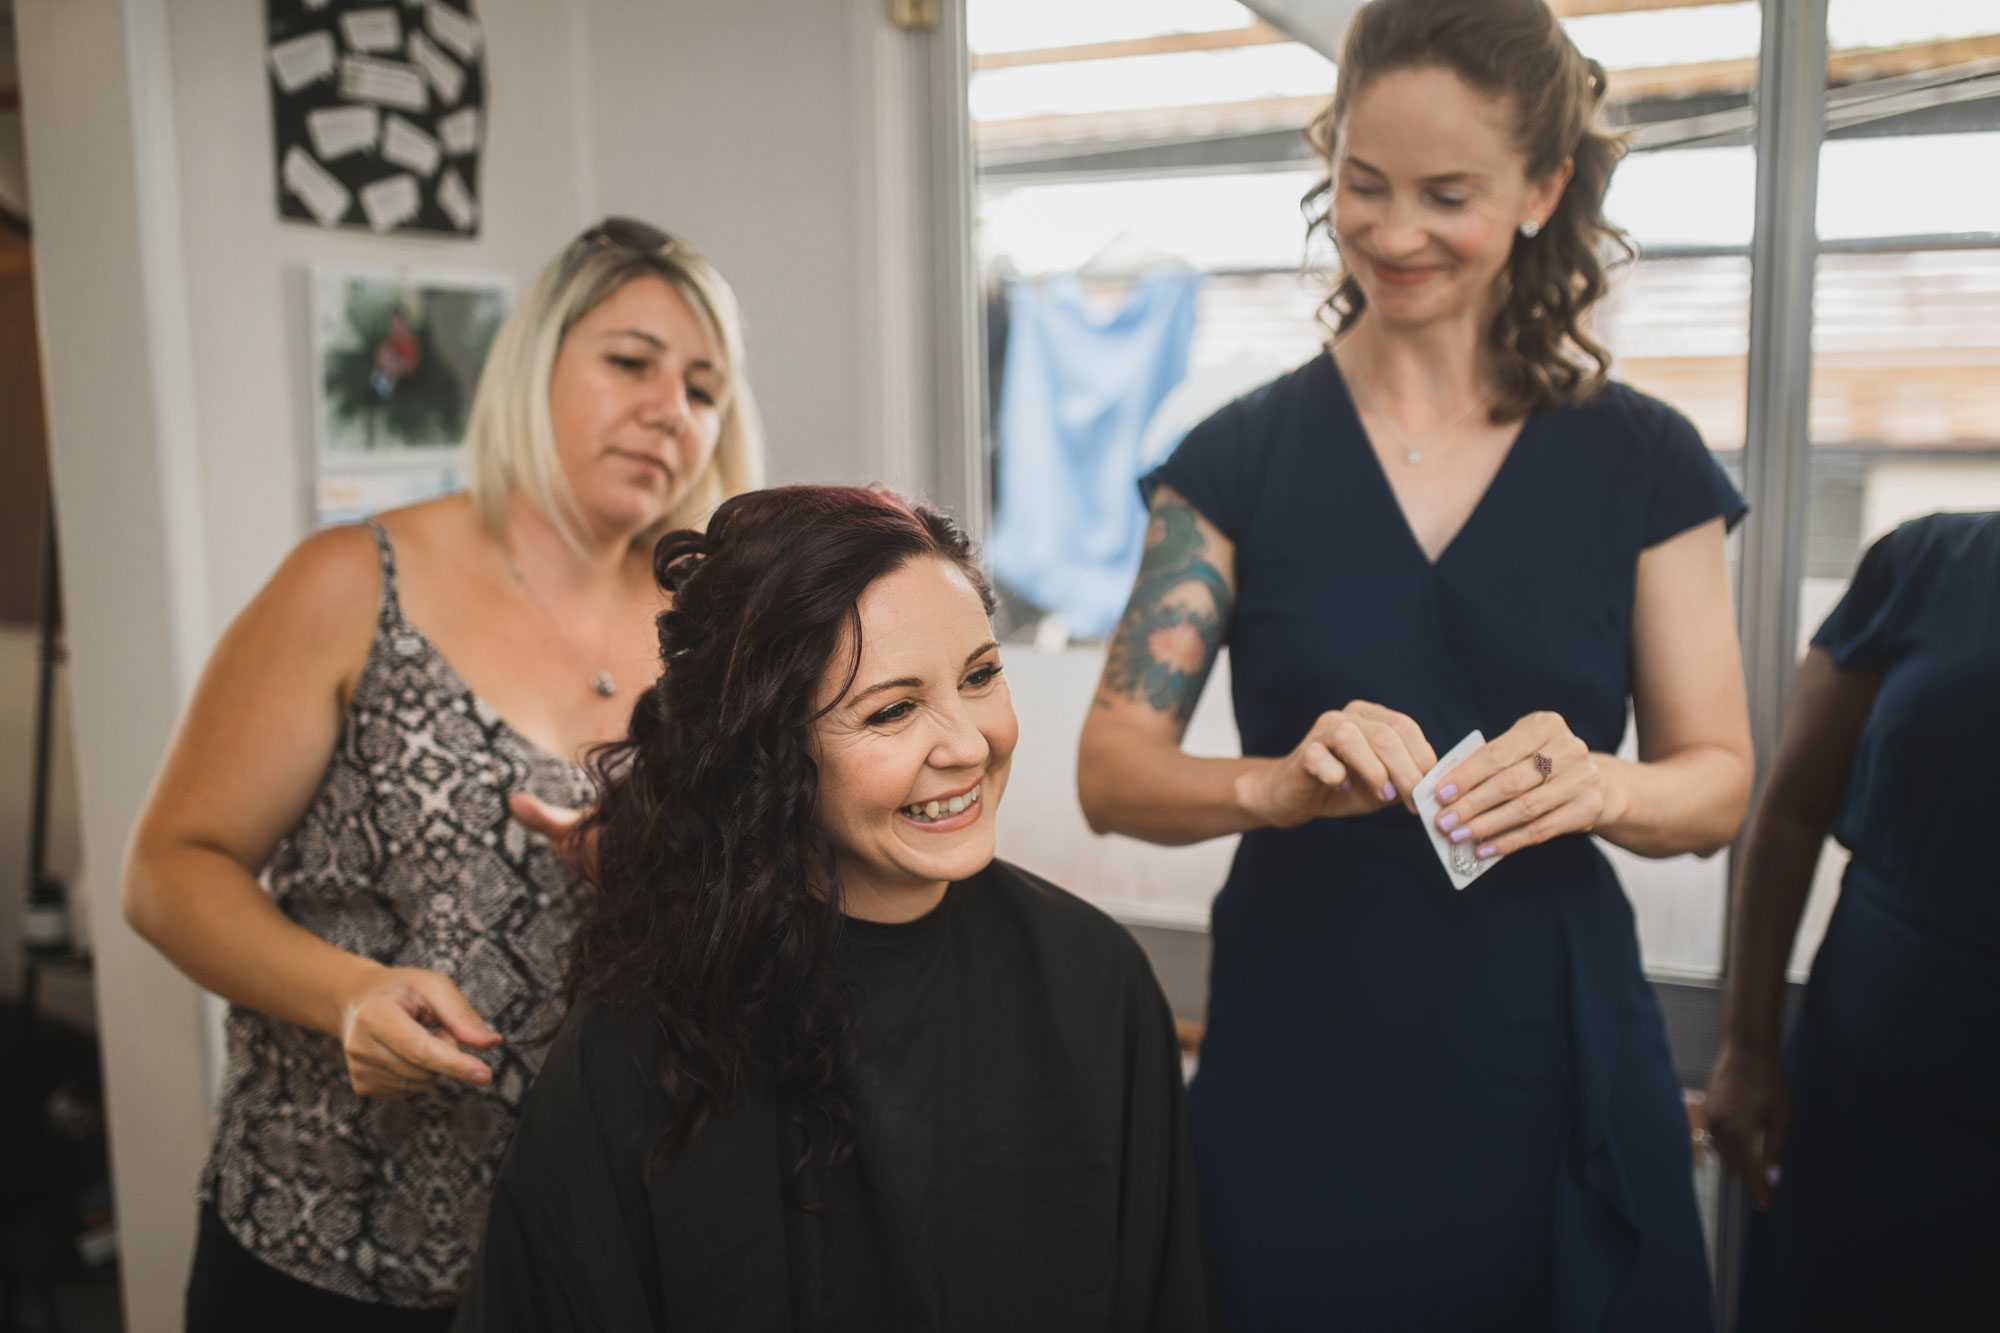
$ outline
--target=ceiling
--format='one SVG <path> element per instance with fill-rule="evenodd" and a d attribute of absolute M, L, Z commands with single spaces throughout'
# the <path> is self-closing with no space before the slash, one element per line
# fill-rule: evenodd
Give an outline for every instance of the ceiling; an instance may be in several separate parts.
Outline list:
<path fill-rule="evenodd" d="M 1342 40 L 1353 14 L 1362 7 L 1364 0 L 1243 0 L 1245 6 L 1295 40 L 1312 47 L 1330 60 L 1337 58 Z M 9 0 L 0 0 L 1 6 Z"/>

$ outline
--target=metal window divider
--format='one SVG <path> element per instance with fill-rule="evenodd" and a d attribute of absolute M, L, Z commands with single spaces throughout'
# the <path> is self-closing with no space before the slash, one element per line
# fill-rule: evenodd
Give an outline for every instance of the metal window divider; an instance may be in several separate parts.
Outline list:
<path fill-rule="evenodd" d="M 1825 123 L 1828 0 L 1763 0 L 1757 91 L 1755 221 L 1753 230 L 1744 489 L 1753 514 L 1743 531 L 1739 565 L 1739 620 L 1753 740 L 1760 776 L 1776 748 L 1795 661 L 1808 486 L 1812 462 L 1809 421 L 1818 167 Z M 1733 1331 L 1749 1205 L 1740 1184 L 1724 1174 L 1717 1220 L 1715 1288 L 1717 1327 Z M 1732 916 L 1742 855 L 1740 840 L 1731 853 L 1727 910 Z M 1722 973 L 1725 983 L 1732 964 L 1725 947 Z"/>

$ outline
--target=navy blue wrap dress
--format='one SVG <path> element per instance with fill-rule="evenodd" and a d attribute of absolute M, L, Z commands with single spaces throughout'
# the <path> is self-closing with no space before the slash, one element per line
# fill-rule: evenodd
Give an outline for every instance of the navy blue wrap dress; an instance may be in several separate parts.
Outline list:
<path fill-rule="evenodd" d="M 1506 858 L 1464 892 L 1453 890 L 1418 819 L 1399 806 L 1367 816 L 1245 834 L 1214 908 L 1209 1024 L 1189 1102 L 1205 1233 L 1229 1326 L 1241 1330 L 1331 1329 L 1618 1333 L 1709 1328 L 1710 1296 L 1679 1087 L 1655 999 L 1642 973 L 1631 910 L 1611 867 L 1587 836 L 1564 837 Z M 1322 712 L 1361 698 L 1407 713 L 1441 754 L 1475 727 L 1492 739 L 1529 712 L 1554 709 L 1595 752 L 1615 751 L 1627 725 L 1636 567 L 1642 550 L 1718 516 L 1734 523 L 1746 507 L 1684 416 L 1617 383 L 1586 403 L 1529 417 L 1481 502 L 1433 565 L 1409 529 L 1330 355 L 1324 353 L 1200 424 L 1142 485 L 1169 484 L 1234 542 L 1238 597 L 1228 632 L 1235 712 L 1245 755 L 1286 755 Z"/>
<path fill-rule="evenodd" d="M 1793 1115 L 1771 1211 L 1753 1220 L 1738 1327 L 1746 1333 L 2000 1328 L 2000 956 L 2000 875 L 1993 832 L 2000 786 L 2000 513 L 1935 515 L 1904 524 L 1868 551 L 1844 598 L 1813 639 L 1843 671 L 1881 673 L 1875 701 L 1861 734 L 1834 831 L 1852 855 L 1785 1052 Z"/>

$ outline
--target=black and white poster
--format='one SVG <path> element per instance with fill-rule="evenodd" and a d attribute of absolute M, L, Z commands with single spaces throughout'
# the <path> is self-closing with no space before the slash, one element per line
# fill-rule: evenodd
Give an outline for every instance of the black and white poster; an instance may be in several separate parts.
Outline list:
<path fill-rule="evenodd" d="M 331 226 L 476 236 L 480 224 L 479 156 L 484 134 L 483 32 L 470 0 L 266 0 L 266 59 L 272 98 L 277 201 L 280 215 Z"/>

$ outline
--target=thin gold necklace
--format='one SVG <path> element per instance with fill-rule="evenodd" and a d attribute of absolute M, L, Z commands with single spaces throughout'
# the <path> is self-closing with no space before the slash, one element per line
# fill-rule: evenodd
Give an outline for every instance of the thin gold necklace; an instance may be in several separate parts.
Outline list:
<path fill-rule="evenodd" d="M 1491 386 L 1483 388 L 1446 422 L 1420 437 L 1412 439 L 1394 421 L 1381 398 L 1367 383 L 1356 364 L 1341 367 L 1372 405 L 1401 448 L 1406 462 L 1412 466 L 1422 463 L 1422 449 L 1453 428 L 1491 396 Z"/>
<path fill-rule="evenodd" d="M 588 669 L 594 664 L 573 637 L 567 632 L 536 593 L 512 555 L 502 548 L 511 576 L 568 649 Z M 621 568 L 614 613 L 607 622 L 604 643 L 598 659 L 605 665 L 596 666 L 588 680 L 589 688 L 602 697 L 611 698 L 616 692 L 617 686 L 608 669 L 613 632 L 622 612 L 623 598 L 623 577 Z"/>

